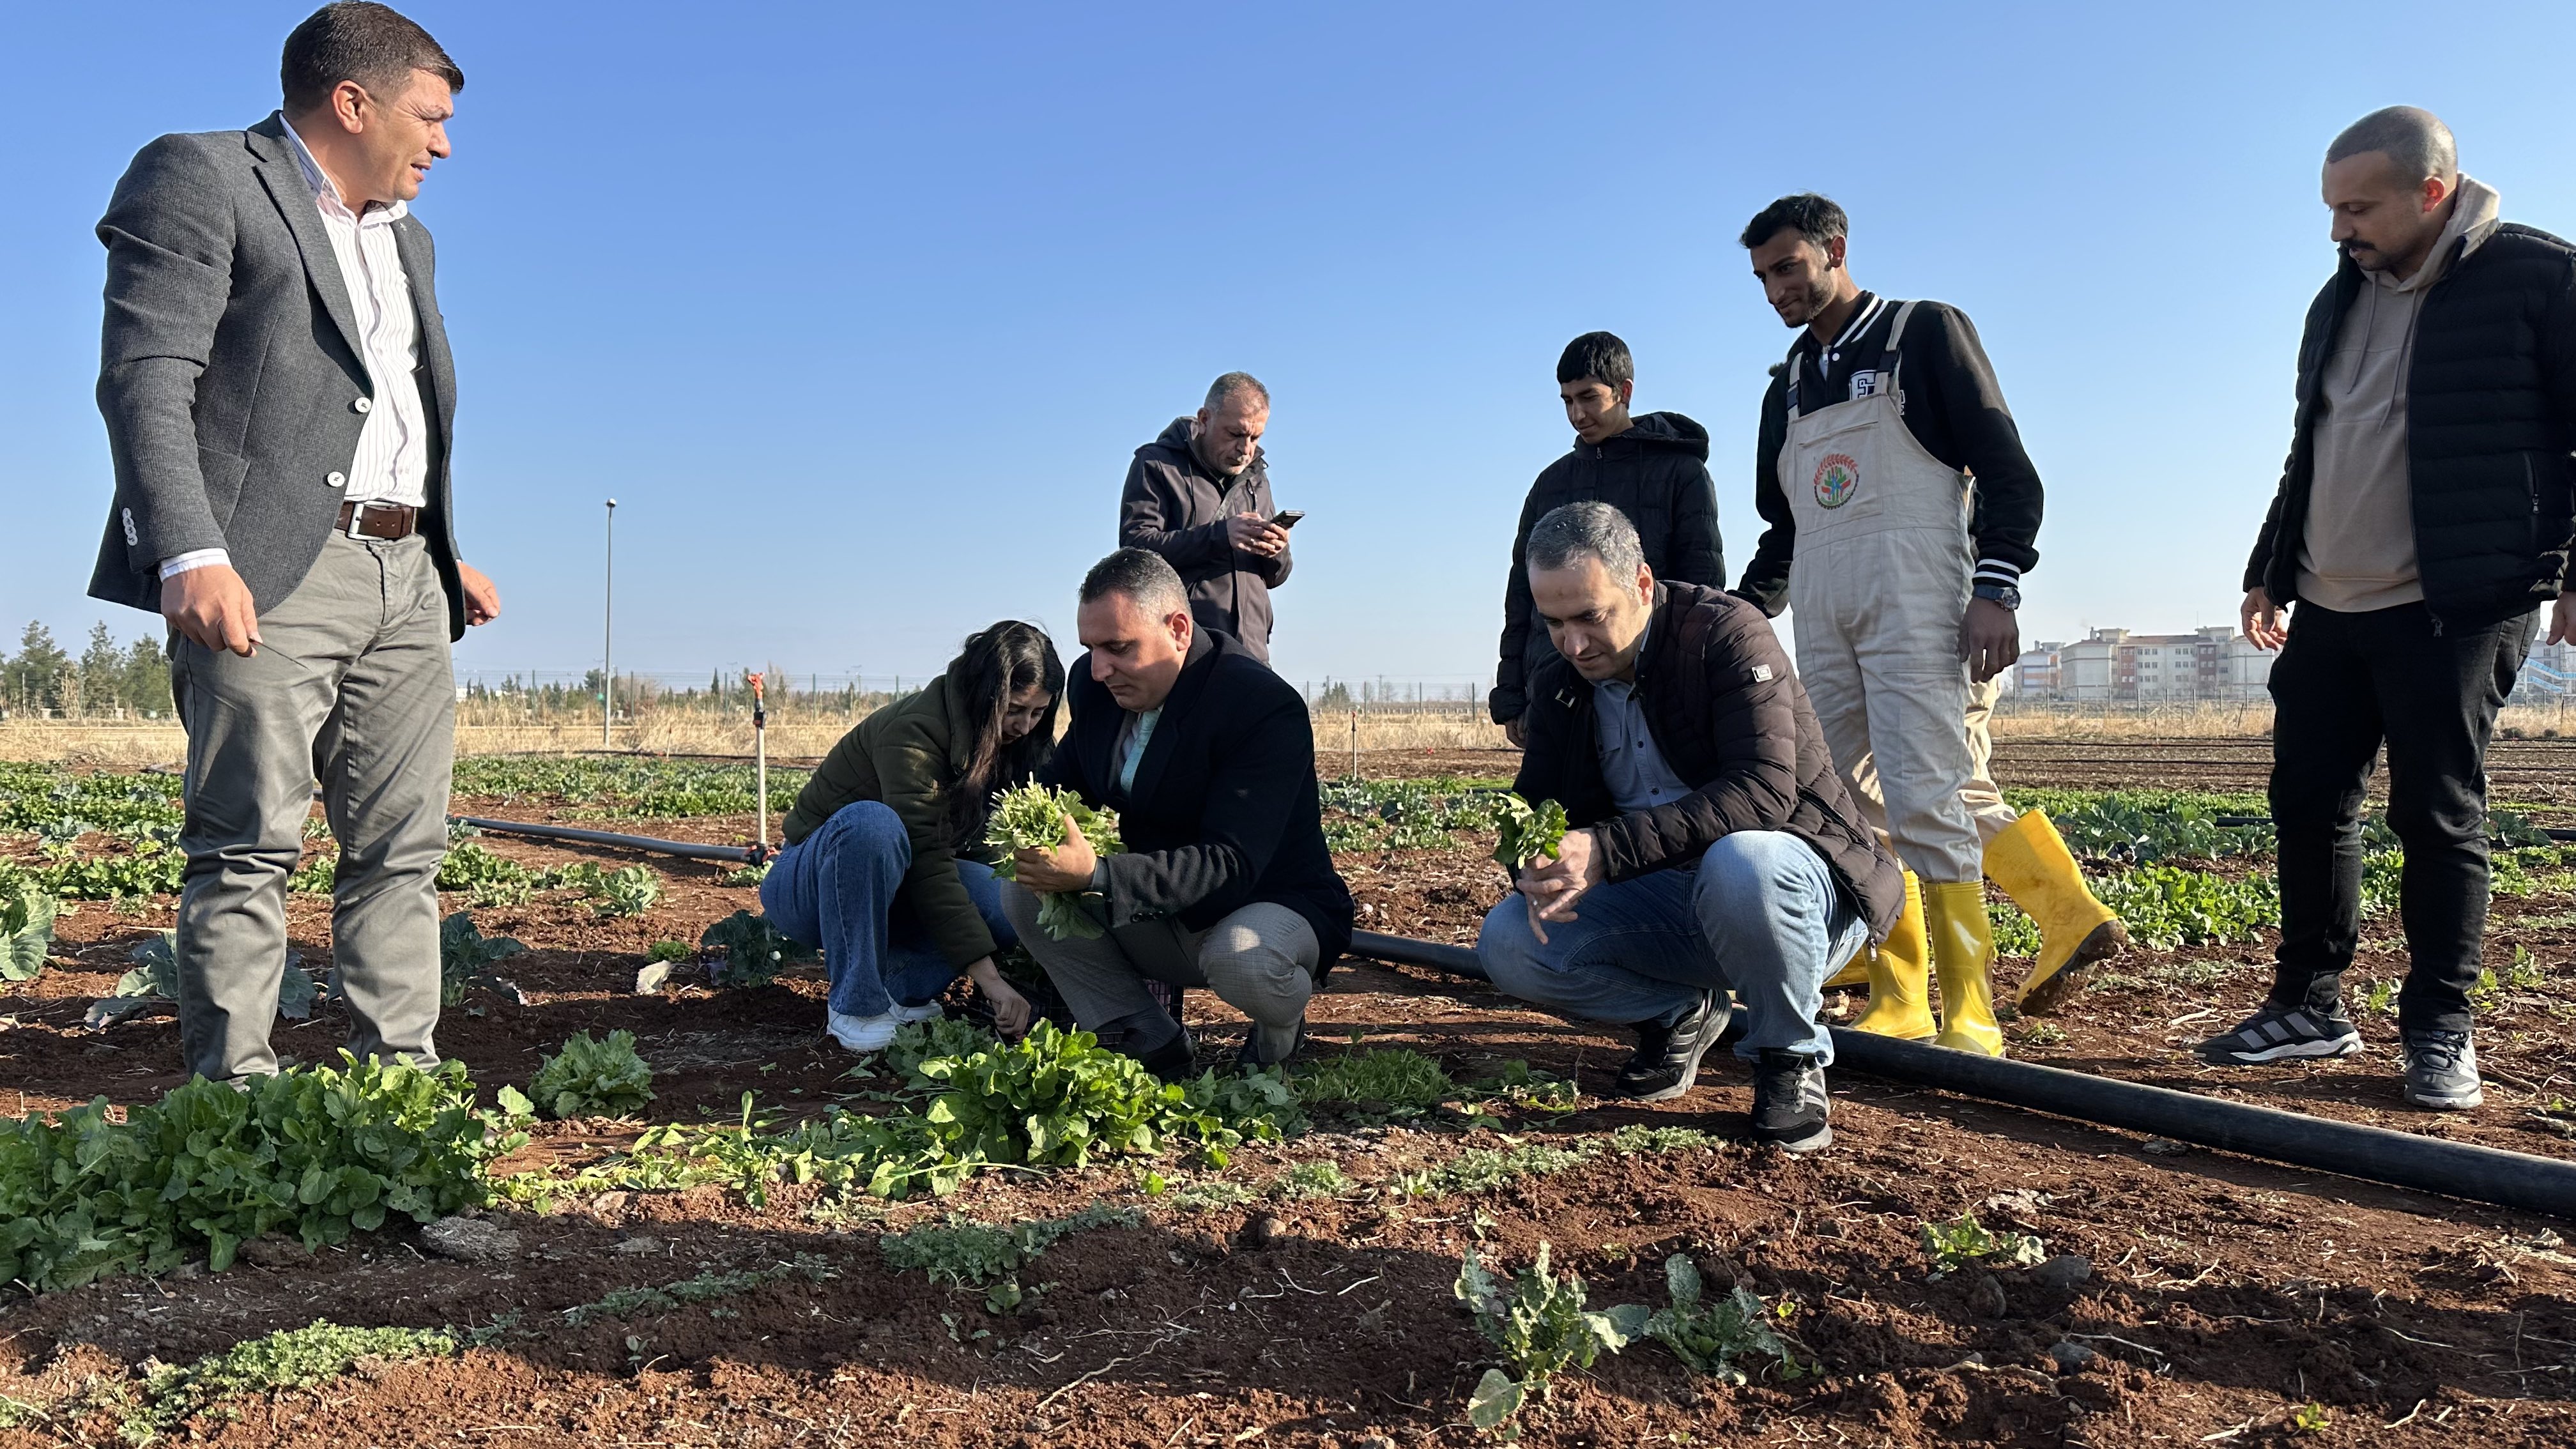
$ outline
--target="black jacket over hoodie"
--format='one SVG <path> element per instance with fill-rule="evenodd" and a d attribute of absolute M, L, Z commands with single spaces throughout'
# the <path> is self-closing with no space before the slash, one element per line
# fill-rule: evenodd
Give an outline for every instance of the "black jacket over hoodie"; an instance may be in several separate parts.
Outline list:
<path fill-rule="evenodd" d="M 1543 624 L 1536 619 L 1525 571 L 1526 544 L 1534 524 L 1553 508 L 1579 501 L 1600 501 L 1618 508 L 1638 529 L 1646 562 L 1657 578 L 1723 588 L 1725 571 L 1714 486 L 1706 467 L 1710 436 L 1698 423 L 1678 413 L 1654 412 L 1633 417 L 1630 430 L 1597 444 L 1580 443 L 1541 472 L 1527 495 L 1515 535 L 1504 601 L 1504 620 L 1495 685 L 1488 703 L 1497 724 L 1519 718 L 1529 704 L 1529 683 L 1542 663 L 1557 657 Z"/>
<path fill-rule="evenodd" d="M 2406 381 L 2409 483 L 2420 582 L 2435 626 L 2484 627 L 2558 597 L 2566 573 L 2576 510 L 2576 281 L 2576 248 L 2544 231 L 2507 223 L 2465 257 L 2456 256 L 2421 301 Z M 2314 474 L 2314 431 L 2323 410 L 2321 376 L 2343 318 L 2367 280 L 2347 257 L 2309 309 L 2299 354 L 2293 442 L 2281 481 L 2245 572 L 2245 589 L 2263 588 L 2275 604 L 2293 601 Z"/>
<path fill-rule="evenodd" d="M 1525 754 L 1515 790 L 1528 800 L 1557 799 L 1574 826 L 1596 828 L 1606 880 L 1617 881 L 1696 863 L 1719 838 L 1738 831 L 1786 831 L 1813 846 L 1869 922 L 1873 940 L 1884 940 L 1903 908 L 1902 872 L 1861 818 L 1832 763 L 1810 704 L 1772 628 L 1757 606 L 1733 595 L 1687 584 L 1659 585 L 1647 648 L 1640 660 L 1634 688 L 1654 742 L 1671 770 L 1696 793 L 1650 810 L 1621 814 L 1612 799 L 1599 765 L 1593 686 L 1560 657 L 1549 660 L 1533 679 Z"/>
<path fill-rule="evenodd" d="M 1198 625 L 1233 635 L 1257 660 L 1267 663 L 1274 614 L 1268 591 L 1284 583 L 1292 569 L 1291 549 L 1266 559 L 1236 549 L 1230 540 L 1226 520 L 1246 512 L 1268 517 L 1275 511 L 1264 453 L 1257 449 L 1246 471 L 1230 479 L 1216 477 L 1199 459 L 1192 445 L 1198 428 L 1194 417 L 1179 417 L 1155 440 L 1137 449 L 1123 487 L 1119 526 L 1119 546 L 1148 549 L 1163 556 L 1183 578 Z"/>
<path fill-rule="evenodd" d="M 1070 669 L 1071 726 L 1037 777 L 1043 784 L 1076 790 L 1089 805 L 1117 809 L 1125 853 L 1105 857 L 1108 921 L 1112 928 L 1172 916 L 1190 930 L 1206 930 L 1246 903 L 1267 902 L 1288 906 L 1308 921 L 1320 944 L 1317 979 L 1347 950 L 1355 917 L 1354 901 L 1332 864 L 1322 831 L 1310 715 L 1303 697 L 1226 634 L 1199 630 L 1137 767 L 1132 797 L 1118 798 L 1113 754 L 1126 712 L 1090 673 L 1087 653 Z"/>

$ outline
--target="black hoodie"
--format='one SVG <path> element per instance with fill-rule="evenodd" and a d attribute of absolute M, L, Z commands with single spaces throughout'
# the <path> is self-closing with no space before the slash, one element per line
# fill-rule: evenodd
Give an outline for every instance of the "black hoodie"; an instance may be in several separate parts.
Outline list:
<path fill-rule="evenodd" d="M 1600 501 L 1618 508 L 1638 529 L 1646 562 L 1658 579 L 1724 588 L 1725 570 L 1713 483 L 1706 467 L 1710 436 L 1698 423 L 1678 413 L 1656 412 L 1634 416 L 1630 430 L 1597 444 L 1580 443 L 1541 472 L 1528 493 L 1516 531 L 1504 601 L 1505 618 L 1490 711 L 1496 723 L 1509 723 L 1527 709 L 1526 684 L 1541 664 L 1557 656 L 1543 625 L 1536 620 L 1525 570 L 1526 541 L 1538 520 L 1556 507 L 1579 501 Z"/>
<path fill-rule="evenodd" d="M 1150 550 L 1163 556 L 1182 576 L 1197 623 L 1234 636 L 1257 659 L 1267 664 L 1273 613 L 1268 591 L 1285 582 L 1292 568 L 1291 549 L 1267 559 L 1235 549 L 1229 537 L 1226 519 L 1248 513 L 1269 517 L 1274 511 L 1264 452 L 1257 450 L 1245 472 L 1228 479 L 1213 474 L 1195 453 L 1196 419 L 1184 416 L 1175 420 L 1156 440 L 1137 449 L 1124 485 L 1119 519 L 1119 545 Z"/>

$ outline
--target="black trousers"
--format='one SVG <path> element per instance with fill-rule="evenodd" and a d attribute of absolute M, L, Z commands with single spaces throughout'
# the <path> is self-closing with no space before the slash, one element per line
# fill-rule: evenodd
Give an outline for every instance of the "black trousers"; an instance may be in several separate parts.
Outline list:
<path fill-rule="evenodd" d="M 2388 821 L 2404 847 L 2400 912 L 2411 965 L 2399 1003 L 2400 1029 L 2468 1029 L 2472 1015 L 2467 993 L 2477 978 L 2489 898 L 2484 757 L 2497 716 L 2531 646 L 2535 625 L 2531 611 L 2479 629 L 2439 629 L 2422 603 L 2360 613 L 2338 613 L 2302 602 L 2268 682 L 2276 707 L 2270 801 L 2277 834 L 2283 928 L 2273 1002 L 2331 1008 L 2357 948 L 2362 857 L 2359 818 L 2379 748 L 2386 743 L 2390 797 Z"/>

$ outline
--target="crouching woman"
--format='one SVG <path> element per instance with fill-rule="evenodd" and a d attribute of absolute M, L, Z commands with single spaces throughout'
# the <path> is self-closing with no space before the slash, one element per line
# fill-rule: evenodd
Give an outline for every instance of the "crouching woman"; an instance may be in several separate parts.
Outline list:
<path fill-rule="evenodd" d="M 1054 713 L 1064 685 L 1064 670 L 1048 636 L 1032 624 L 1006 620 L 968 638 L 959 656 L 926 688 L 867 716 L 839 741 L 800 793 L 782 828 L 786 842 L 759 888 L 763 910 L 792 939 L 820 944 L 830 977 L 826 1029 L 855 1053 L 883 1049 L 902 1023 L 940 1015 L 935 1000 L 957 974 L 970 977 L 993 1009 L 997 1028 L 1015 1037 L 1029 1026 L 1030 1004 L 1000 976 L 993 956 L 1016 942 L 983 839 L 992 796 L 1027 779 L 1052 750 Z"/>

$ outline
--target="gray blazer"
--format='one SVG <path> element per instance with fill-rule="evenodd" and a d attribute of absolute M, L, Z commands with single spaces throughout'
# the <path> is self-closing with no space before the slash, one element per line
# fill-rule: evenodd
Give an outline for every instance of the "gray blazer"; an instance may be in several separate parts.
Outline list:
<path fill-rule="evenodd" d="M 357 403 L 372 392 L 352 306 L 312 193 L 292 153 L 281 115 L 245 130 L 165 135 L 142 149 L 119 182 L 97 232 L 108 251 L 101 371 L 96 391 L 112 450 L 116 493 L 89 592 L 95 598 L 158 612 L 161 561 L 192 550 L 224 547 L 263 614 L 300 585 L 335 526 L 343 493 L 325 480 L 350 469 L 365 418 Z M 455 395 L 453 362 L 434 294 L 432 239 L 408 214 L 394 228 L 419 327 L 420 381 L 433 427 L 423 531 L 447 591 L 452 638 L 465 630 L 450 503 L 449 450 Z"/>

